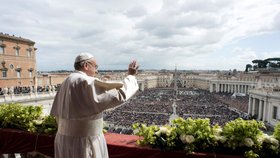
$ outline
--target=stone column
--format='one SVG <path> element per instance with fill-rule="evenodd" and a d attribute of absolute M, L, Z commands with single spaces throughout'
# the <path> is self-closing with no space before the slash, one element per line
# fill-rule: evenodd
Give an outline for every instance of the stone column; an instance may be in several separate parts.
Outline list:
<path fill-rule="evenodd" d="M 226 84 L 226 90 L 225 90 L 228 94 L 229 90 L 229 84 Z"/>
<path fill-rule="evenodd" d="M 230 84 L 227 84 L 227 93 L 230 93 L 231 89 L 230 91 Z"/>
<path fill-rule="evenodd" d="M 213 86 L 213 92 L 217 92 L 217 85 L 216 82 Z"/>
<path fill-rule="evenodd" d="M 255 100 L 257 99 L 253 98 L 252 111 L 252 116 L 256 115 L 255 114 Z"/>
<path fill-rule="evenodd" d="M 267 108 L 266 101 L 264 101 L 262 102 L 263 106 L 263 121 L 267 121 L 267 117 L 266 119 L 267 113 L 266 115 L 267 111 Z"/>
<path fill-rule="evenodd" d="M 225 84 L 225 92 L 228 92 L 228 84 Z"/>
<path fill-rule="evenodd" d="M 263 117 L 263 121 L 267 121 L 267 110 L 268 108 L 266 102 L 264 102 L 264 106 Z"/>
<path fill-rule="evenodd" d="M 248 110 L 247 112 L 249 115 L 252 114 L 252 98 L 253 100 L 252 96 L 249 96 Z"/>
<path fill-rule="evenodd" d="M 237 86 L 237 93 L 239 93 L 240 87 L 238 83 Z"/>
<path fill-rule="evenodd" d="M 266 112 L 267 110 L 266 115 L 266 121 L 269 123 L 271 120 L 272 111 L 271 110 L 271 106 L 268 101 L 267 103 L 266 101 L 266 107 L 267 105 Z"/>
<path fill-rule="evenodd" d="M 258 120 L 262 120 L 262 115 L 263 117 L 262 112 L 263 114 L 263 109 L 262 100 L 259 100 L 259 107 L 258 116 Z"/>
<path fill-rule="evenodd" d="M 255 100 L 255 111 L 256 119 L 259 120 L 260 104 L 260 101 L 257 97 Z"/>
<path fill-rule="evenodd" d="M 212 82 L 210 85 L 210 89 L 209 90 L 211 94 L 213 91 L 214 84 Z"/>

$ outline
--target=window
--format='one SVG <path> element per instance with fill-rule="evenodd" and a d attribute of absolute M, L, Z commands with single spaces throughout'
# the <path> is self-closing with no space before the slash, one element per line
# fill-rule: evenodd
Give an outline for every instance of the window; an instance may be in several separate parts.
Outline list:
<path fill-rule="evenodd" d="M 7 77 L 7 70 L 2 70 L 2 77 L 5 78 Z"/>
<path fill-rule="evenodd" d="M 25 49 L 27 50 L 27 56 L 30 57 L 32 56 L 32 48 Z"/>
<path fill-rule="evenodd" d="M 4 54 L 4 47 L 2 46 L 0 46 L 0 54 Z"/>
<path fill-rule="evenodd" d="M 6 46 L 3 42 L 3 40 L 0 40 L 0 54 L 4 54 L 5 52 L 5 48 Z"/>
<path fill-rule="evenodd" d="M 29 77 L 32 78 L 32 71 L 29 71 Z"/>
<path fill-rule="evenodd" d="M 19 52 L 20 48 L 18 45 L 13 47 L 15 50 L 15 55 L 18 56 L 19 56 Z"/>
<path fill-rule="evenodd" d="M 21 76 L 21 71 L 22 69 L 18 66 L 19 67 L 14 70 L 16 70 L 17 78 L 20 78 Z"/>
<path fill-rule="evenodd" d="M 272 117 L 273 119 L 277 119 L 277 112 L 278 108 L 275 106 L 273 106 L 273 113 Z"/>
<path fill-rule="evenodd" d="M 32 78 L 33 76 L 33 68 L 29 68 L 28 70 L 29 74 L 29 77 Z"/>
<path fill-rule="evenodd" d="M 16 56 L 19 56 L 19 49 L 15 49 L 15 52 Z"/>
<path fill-rule="evenodd" d="M 27 53 L 29 58 L 30 56 L 31 58 L 31 51 L 29 51 Z"/>
<path fill-rule="evenodd" d="M 20 78 L 21 76 L 21 71 L 17 71 L 17 77 Z"/>

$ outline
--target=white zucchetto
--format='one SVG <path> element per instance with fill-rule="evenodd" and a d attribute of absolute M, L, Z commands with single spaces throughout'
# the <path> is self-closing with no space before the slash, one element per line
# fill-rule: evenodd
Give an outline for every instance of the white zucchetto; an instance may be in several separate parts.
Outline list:
<path fill-rule="evenodd" d="M 94 56 L 92 54 L 88 53 L 81 53 L 76 57 L 75 62 L 76 63 L 88 60 L 92 58 L 94 58 Z"/>

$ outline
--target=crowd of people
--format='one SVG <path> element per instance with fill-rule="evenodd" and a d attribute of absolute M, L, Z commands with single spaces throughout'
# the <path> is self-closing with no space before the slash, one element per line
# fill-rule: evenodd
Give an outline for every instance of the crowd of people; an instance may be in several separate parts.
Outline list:
<path fill-rule="evenodd" d="M 120 106 L 112 110 L 104 112 L 104 120 L 108 122 L 118 128 L 130 129 L 133 123 L 143 123 L 149 125 L 164 125 L 169 123 L 169 119 L 171 115 L 175 113 L 180 117 L 187 119 L 188 117 L 195 118 L 209 118 L 212 125 L 216 124 L 223 125 L 227 122 L 236 118 L 246 116 L 244 111 L 248 106 L 248 101 L 248 97 L 238 98 L 224 97 L 224 94 L 213 94 L 207 91 L 203 90 L 190 88 L 186 89 L 178 89 L 177 94 L 173 89 L 151 88 L 137 93 L 134 98 Z M 176 108 L 173 106 L 176 105 Z"/>
<path fill-rule="evenodd" d="M 14 87 L 14 91 L 13 89 L 14 94 L 19 94 L 26 93 L 30 93 L 31 89 L 31 87 L 24 87 L 26 86 L 23 87 L 18 86 Z"/>
<path fill-rule="evenodd" d="M 35 91 L 35 90 L 34 86 L 16 86 L 14 87 L 7 88 L 1 88 L 0 86 L 0 95 L 4 95 L 5 93 L 5 89 L 6 89 L 6 94 L 12 94 L 16 95 L 21 94 L 28 94 L 32 92 L 33 94 Z M 51 90 L 55 89 L 55 91 L 57 91 L 60 85 L 55 85 L 53 86 L 37 86 L 36 92 L 49 92 Z"/>
<path fill-rule="evenodd" d="M 227 122 L 242 116 L 244 119 L 248 119 L 247 113 L 249 97 L 247 96 L 238 96 L 232 97 L 232 94 L 228 93 L 213 93 L 203 90 L 190 88 L 178 89 L 177 96 L 174 89 L 166 88 L 153 88 L 138 92 L 135 96 L 122 105 L 112 110 L 104 111 L 104 120 L 109 123 L 115 125 L 107 130 L 111 132 L 122 133 L 127 134 L 131 133 L 131 127 L 133 123 L 143 123 L 149 125 L 161 125 L 168 124 L 171 114 L 175 112 L 177 116 L 187 119 L 188 117 L 195 118 L 209 118 L 212 124 L 218 124 L 223 125 Z M 18 86 L 13 89 L 14 94 L 30 93 L 33 89 L 30 87 L 20 87 Z M 36 92 L 48 92 L 50 87 L 38 87 Z M 172 106 L 175 102 L 176 106 L 176 112 Z M 0 95 L 3 95 L 3 89 L 0 89 Z M 59 86 L 55 86 L 54 88 L 59 88 Z"/>
<path fill-rule="evenodd" d="M 248 111 L 248 107 L 249 97 L 248 95 L 244 96 L 233 96 L 233 94 L 231 93 L 225 93 L 219 92 L 221 93 L 214 93 L 214 97 L 218 100 L 224 103 L 229 105 L 233 108 L 235 108 L 241 111 L 246 113 Z"/>
<path fill-rule="evenodd" d="M 8 89 L 9 88 L 4 89 L 6 88 L 0 88 L 0 95 L 4 95 L 5 93 L 8 94 L 12 94 L 10 93 L 17 94 L 27 94 L 31 92 L 32 87 L 22 86 L 14 86 L 16 87 L 12 87 Z"/>

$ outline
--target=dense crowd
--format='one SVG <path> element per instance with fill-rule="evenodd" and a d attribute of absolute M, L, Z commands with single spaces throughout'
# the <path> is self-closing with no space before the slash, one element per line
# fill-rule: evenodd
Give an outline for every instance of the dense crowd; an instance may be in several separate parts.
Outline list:
<path fill-rule="evenodd" d="M 226 104 L 230 105 L 230 106 L 239 110 L 243 112 L 247 112 L 248 111 L 249 97 L 248 95 L 244 96 L 233 96 L 233 94 L 231 93 L 217 93 L 213 94 L 216 99 Z"/>
<path fill-rule="evenodd" d="M 211 93 L 207 91 L 198 89 L 189 88 L 179 89 L 176 93 L 173 89 L 163 88 L 152 88 L 137 92 L 137 94 L 127 102 L 117 108 L 104 112 L 104 120 L 111 125 L 107 130 L 113 132 L 127 134 L 131 134 L 131 127 L 133 123 L 143 123 L 149 125 L 155 124 L 156 125 L 161 125 L 168 124 L 171 114 L 175 113 L 180 117 L 187 119 L 188 117 L 195 118 L 209 118 L 212 124 L 218 124 L 222 125 L 231 120 L 241 117 L 245 119 L 249 118 L 246 113 L 248 108 L 248 96 L 240 97 L 242 96 L 237 96 L 233 97 L 231 93 Z M 17 87 L 19 86 L 13 88 L 13 93 L 16 94 L 30 93 L 33 89 L 33 87 Z M 52 88 L 59 89 L 58 85 L 53 87 L 38 87 L 36 92 L 48 92 Z M 3 89 L 0 88 L 0 95 L 3 95 Z M 176 105 L 176 108 L 175 108 L 171 105 Z"/>
<path fill-rule="evenodd" d="M 246 114 L 244 109 L 248 108 L 248 101 L 248 97 L 240 98 L 233 98 L 228 95 L 220 94 L 213 94 L 207 91 L 203 90 L 190 88 L 188 89 L 178 89 L 177 93 L 172 89 L 152 88 L 154 89 L 146 89 L 145 91 L 139 92 L 132 99 L 120 106 L 112 110 L 104 112 L 104 120 L 110 124 L 114 125 L 115 128 L 129 129 L 133 123 L 143 123 L 149 125 L 155 124 L 156 125 L 161 125 L 168 124 L 171 114 L 176 113 L 179 117 L 188 118 L 188 117 L 195 118 L 209 118 L 212 125 L 215 124 L 223 125 L 227 122 L 235 119 L 239 117 L 245 118 Z M 176 104 L 176 109 L 171 106 Z"/>
<path fill-rule="evenodd" d="M 30 92 L 32 88 L 33 87 L 23 87 L 18 86 L 14 87 L 14 91 L 13 89 L 14 94 L 19 94 L 26 93 L 30 93 Z"/>
<path fill-rule="evenodd" d="M 33 94 L 35 91 L 34 86 L 16 86 L 14 87 L 6 88 L 6 94 L 16 94 L 14 95 L 23 94 L 28 94 L 32 92 Z M 53 90 L 57 91 L 60 85 L 56 85 L 54 86 L 37 86 L 36 92 L 50 92 L 48 91 L 55 89 Z M 5 93 L 5 88 L 1 88 L 0 86 L 0 95 L 4 95 Z"/>

